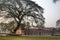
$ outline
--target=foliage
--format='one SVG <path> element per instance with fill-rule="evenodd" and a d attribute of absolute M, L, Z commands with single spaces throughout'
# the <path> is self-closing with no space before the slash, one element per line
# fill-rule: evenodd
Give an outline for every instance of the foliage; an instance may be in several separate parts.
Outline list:
<path fill-rule="evenodd" d="M 12 22 L 6 23 L 0 23 L 0 24 L 2 31 L 6 31 L 7 30 L 11 31 L 15 28 L 14 24 L 15 22 L 13 20 Z"/>

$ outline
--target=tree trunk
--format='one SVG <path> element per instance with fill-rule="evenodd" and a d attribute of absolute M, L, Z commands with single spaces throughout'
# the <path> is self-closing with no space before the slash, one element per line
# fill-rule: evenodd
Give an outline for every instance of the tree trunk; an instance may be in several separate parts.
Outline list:
<path fill-rule="evenodd" d="M 17 31 L 20 26 L 20 23 L 18 23 L 16 28 L 14 29 L 14 33 L 16 33 L 16 29 Z"/>
<path fill-rule="evenodd" d="M 22 28 L 20 21 L 17 25 L 17 27 L 15 28 L 13 33 L 15 33 L 19 35 L 23 35 L 24 33 L 22 29 Z"/>

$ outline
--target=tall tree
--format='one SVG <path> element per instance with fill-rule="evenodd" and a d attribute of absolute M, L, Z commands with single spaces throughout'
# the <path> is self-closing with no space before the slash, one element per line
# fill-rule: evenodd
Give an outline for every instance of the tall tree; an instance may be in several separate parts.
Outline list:
<path fill-rule="evenodd" d="M 23 20 L 24 16 L 32 16 L 36 21 L 36 18 L 44 21 L 44 20 L 40 18 L 39 14 L 36 14 L 35 11 L 39 13 L 40 12 L 44 13 L 43 12 L 43 8 L 39 6 L 33 2 L 29 0 L 0 0 L 0 9 L 1 11 L 5 11 L 8 12 L 8 15 L 14 18 L 17 23 L 17 26 L 14 30 L 14 34 L 19 27 L 22 29 L 23 28 L 22 25 L 21 21 Z M 38 16 L 38 17 L 37 18 L 37 16 Z M 42 17 L 43 17 L 43 16 L 42 15 Z"/>

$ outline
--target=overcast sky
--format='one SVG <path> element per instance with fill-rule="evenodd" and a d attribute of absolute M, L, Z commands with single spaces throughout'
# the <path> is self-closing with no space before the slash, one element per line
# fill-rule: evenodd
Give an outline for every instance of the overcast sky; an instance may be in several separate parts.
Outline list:
<path fill-rule="evenodd" d="M 34 1 L 43 8 L 44 8 L 44 11 L 45 23 L 46 21 L 45 26 L 48 27 L 56 27 L 56 22 L 59 18 L 60 20 L 60 1 L 58 1 L 58 2 L 54 4 L 52 0 L 32 0 Z"/>

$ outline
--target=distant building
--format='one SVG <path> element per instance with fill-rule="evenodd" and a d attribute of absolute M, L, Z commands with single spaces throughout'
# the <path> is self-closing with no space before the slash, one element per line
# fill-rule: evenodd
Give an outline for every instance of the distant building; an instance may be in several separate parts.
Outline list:
<path fill-rule="evenodd" d="M 50 29 L 28 29 L 28 32 L 27 30 L 26 35 L 35 35 L 46 36 L 51 36 L 52 34 L 52 30 Z"/>

